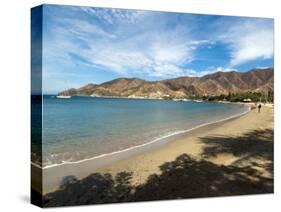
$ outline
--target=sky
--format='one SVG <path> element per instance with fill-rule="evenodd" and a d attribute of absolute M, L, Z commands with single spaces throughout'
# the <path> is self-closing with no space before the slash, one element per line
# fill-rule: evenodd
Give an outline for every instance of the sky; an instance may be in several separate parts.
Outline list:
<path fill-rule="evenodd" d="M 253 68 L 273 67 L 274 53 L 274 26 L 273 19 L 192 14 L 135 10 L 98 8 L 70 6 L 43 5 L 43 87 L 44 93 L 56 93 L 69 87 L 79 87 L 88 83 L 98 84 L 120 77 L 135 77 L 150 80 L 159 80 L 184 76 L 201 76 L 219 71 L 247 71 Z"/>

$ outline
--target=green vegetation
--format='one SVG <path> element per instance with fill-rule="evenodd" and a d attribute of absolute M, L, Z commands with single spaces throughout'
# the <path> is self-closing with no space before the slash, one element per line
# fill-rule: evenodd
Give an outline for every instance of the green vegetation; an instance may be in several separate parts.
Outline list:
<path fill-rule="evenodd" d="M 273 102 L 274 100 L 274 93 L 272 92 L 263 93 L 259 92 L 245 92 L 241 93 L 230 93 L 227 95 L 222 94 L 218 96 L 206 96 L 202 97 L 203 100 L 214 101 L 224 101 L 237 102 L 241 102 L 249 100 L 249 101 L 254 102 L 260 102 L 258 101 L 265 102 Z"/>
<path fill-rule="evenodd" d="M 266 93 L 258 92 L 251 92 L 231 93 L 226 94 L 228 95 L 223 94 L 215 96 L 194 96 L 196 95 L 190 96 L 177 97 L 175 96 L 168 96 L 162 98 L 166 100 L 179 99 L 183 99 L 198 100 L 198 99 L 206 101 L 220 101 L 239 102 L 248 102 L 246 101 L 253 102 L 273 102 L 274 100 L 274 93 L 271 91 L 270 91 Z"/>

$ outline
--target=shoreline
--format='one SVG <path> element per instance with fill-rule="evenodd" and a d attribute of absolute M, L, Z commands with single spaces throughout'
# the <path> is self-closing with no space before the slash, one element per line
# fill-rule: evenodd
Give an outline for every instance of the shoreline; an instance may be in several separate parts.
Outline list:
<path fill-rule="evenodd" d="M 211 124 L 194 130 L 188 133 L 181 135 L 175 137 L 172 142 L 168 141 L 164 144 L 151 148 L 147 148 L 142 151 L 135 152 L 132 154 L 122 154 L 122 158 L 114 156 L 109 160 L 105 160 L 87 161 L 83 163 L 73 165 L 69 165 L 43 170 L 43 195 L 58 191 L 58 188 L 66 177 L 73 176 L 79 181 L 94 173 L 114 177 L 123 172 L 127 172 L 132 173 L 132 177 L 130 181 L 132 186 L 136 186 L 145 185 L 150 176 L 161 174 L 161 168 L 163 164 L 173 161 L 183 154 L 187 154 L 196 160 L 205 160 L 219 167 L 250 167 L 259 172 L 259 176 L 263 179 L 273 179 L 273 174 L 264 169 L 261 169 L 252 164 L 253 160 L 261 166 L 265 167 L 271 164 L 273 159 L 260 159 L 255 157 L 261 154 L 274 156 L 271 147 L 273 148 L 273 140 L 274 108 L 264 106 L 261 113 L 258 113 L 257 110 L 252 110 L 246 114 L 223 122 Z M 202 154 L 206 148 L 210 147 L 209 142 L 202 142 L 206 139 L 212 141 L 212 138 L 219 141 L 228 148 L 231 146 L 231 149 L 226 149 L 217 155 L 206 158 Z M 251 154 L 236 155 L 235 151 L 250 152 Z M 250 140 L 246 139 L 245 142 L 241 142 L 251 134 Z M 249 184 L 253 179 L 249 176 Z M 267 140 L 263 141 L 264 137 L 267 137 Z M 214 148 L 216 151 L 221 149 Z"/>
<path fill-rule="evenodd" d="M 144 147 L 148 145 L 152 145 L 155 143 L 159 142 L 159 143 L 164 140 L 167 139 L 180 135 L 188 134 L 190 132 L 197 129 L 210 125 L 226 121 L 237 118 L 246 114 L 250 112 L 251 110 L 251 105 L 247 104 L 242 104 L 246 107 L 249 107 L 246 109 L 248 110 L 241 113 L 233 115 L 230 116 L 216 121 L 213 121 L 201 124 L 185 130 L 176 131 L 167 135 L 161 136 L 154 139 L 148 142 L 130 147 L 121 150 L 115 151 L 108 153 L 106 153 L 88 158 L 83 159 L 76 161 L 66 161 L 62 163 L 53 164 L 42 167 L 42 165 L 37 164 L 31 161 L 31 165 L 44 170 L 65 165 L 70 165 L 79 164 L 84 162 L 103 158 L 126 152 L 140 148 Z"/>
<path fill-rule="evenodd" d="M 131 185 L 136 186 L 140 186 L 145 185 L 151 176 L 158 176 L 164 173 L 162 168 L 164 164 L 167 164 L 177 160 L 179 156 L 184 154 L 189 156 L 196 161 L 205 161 L 219 167 L 244 168 L 250 167 L 256 175 L 251 176 L 247 171 L 244 173 L 250 183 L 258 183 L 257 175 L 264 179 L 273 180 L 273 153 L 274 113 L 274 109 L 270 106 L 264 106 L 259 114 L 256 108 L 245 115 L 222 122 L 206 126 L 195 130 L 185 135 L 170 143 L 155 150 L 149 151 L 129 159 L 117 162 L 107 167 L 98 169 L 96 173 L 107 174 L 115 176 L 124 171 L 132 173 Z M 204 168 L 201 172 L 204 173 Z"/>
<path fill-rule="evenodd" d="M 204 127 L 196 130 L 189 135 L 169 144 L 162 148 L 145 153 L 100 169 L 83 178 L 79 179 L 75 176 L 66 176 L 59 189 L 43 196 L 46 206 L 71 205 L 75 203 L 84 204 L 93 204 L 123 202 L 131 202 L 210 197 L 263 194 L 274 194 L 273 155 L 273 119 L 273 109 L 265 108 L 262 115 L 256 110 L 242 117 L 213 126 Z M 251 126 L 246 126 L 248 122 Z"/>
<path fill-rule="evenodd" d="M 121 163 L 124 161 L 128 161 L 132 158 L 138 157 L 148 153 L 157 151 L 160 149 L 165 148 L 169 145 L 175 143 L 179 140 L 193 135 L 199 132 L 206 132 L 210 129 L 215 128 L 222 126 L 226 123 L 231 122 L 245 116 L 251 112 L 250 108 L 245 112 L 241 113 L 213 123 L 204 124 L 203 126 L 197 126 L 196 128 L 180 134 L 171 136 L 168 138 L 162 140 L 162 142 L 153 142 L 157 145 L 145 145 L 140 148 L 135 148 L 125 152 L 127 154 L 114 154 L 104 157 L 89 160 L 74 164 L 65 164 L 46 169 L 42 169 L 44 181 L 43 182 L 43 195 L 57 190 L 64 177 L 69 176 L 74 176 L 78 178 L 76 179 L 81 179 L 99 170 L 109 170 L 105 167 L 109 167 L 115 164 Z"/>

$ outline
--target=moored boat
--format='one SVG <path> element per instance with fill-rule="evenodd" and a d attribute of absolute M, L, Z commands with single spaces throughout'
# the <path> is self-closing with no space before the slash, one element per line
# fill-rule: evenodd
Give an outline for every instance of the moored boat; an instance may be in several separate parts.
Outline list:
<path fill-rule="evenodd" d="M 71 97 L 71 96 L 57 95 L 56 98 L 63 99 L 70 99 Z"/>

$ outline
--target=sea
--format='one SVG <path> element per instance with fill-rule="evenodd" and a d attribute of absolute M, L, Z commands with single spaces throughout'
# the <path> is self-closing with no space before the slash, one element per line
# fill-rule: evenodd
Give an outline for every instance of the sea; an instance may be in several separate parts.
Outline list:
<path fill-rule="evenodd" d="M 231 118 L 247 112 L 249 108 L 243 105 L 212 102 L 200 102 L 190 101 L 182 102 L 169 100 L 136 99 L 89 97 L 75 96 L 69 99 L 59 99 L 52 95 L 43 95 L 42 118 L 42 167 L 46 168 L 59 165 L 66 163 L 74 163 L 85 160 L 99 158 L 111 154 L 121 154 L 126 151 L 155 143 L 182 133 L 186 133 L 195 128 Z"/>

